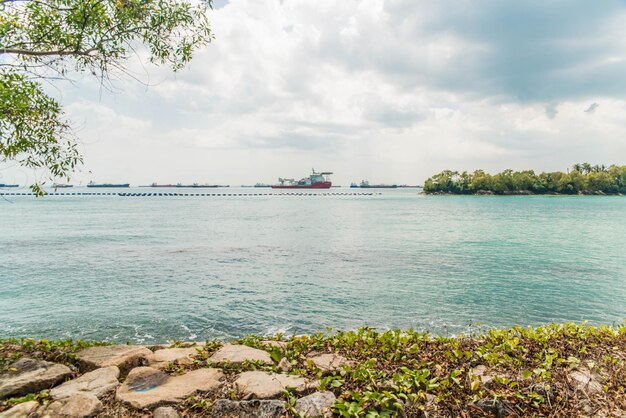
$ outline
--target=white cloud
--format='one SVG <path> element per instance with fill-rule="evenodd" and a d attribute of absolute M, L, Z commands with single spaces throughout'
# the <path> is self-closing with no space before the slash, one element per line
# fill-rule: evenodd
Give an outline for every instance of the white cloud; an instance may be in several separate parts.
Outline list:
<path fill-rule="evenodd" d="M 185 181 L 238 183 L 272 182 L 277 176 L 298 177 L 313 167 L 336 171 L 335 181 L 343 185 L 366 178 L 379 182 L 421 183 L 429 175 L 444 168 L 497 170 L 506 168 L 546 170 L 564 169 L 575 162 L 620 163 L 615 157 L 626 154 L 624 113 L 626 51 L 623 47 L 625 11 L 613 2 L 598 4 L 555 2 L 500 3 L 482 1 L 334 0 L 231 0 L 209 14 L 217 39 L 196 56 L 190 67 L 173 76 L 166 68 L 149 68 L 150 88 L 131 82 L 121 83 L 121 93 L 101 95 L 94 80 L 81 83 L 81 89 L 63 86 L 68 113 L 79 124 L 86 160 L 84 172 L 90 170 L 101 179 L 139 183 Z M 602 102 L 602 110 L 589 117 L 581 109 L 593 112 L 595 101 Z M 146 74 L 138 65 L 137 74 Z"/>

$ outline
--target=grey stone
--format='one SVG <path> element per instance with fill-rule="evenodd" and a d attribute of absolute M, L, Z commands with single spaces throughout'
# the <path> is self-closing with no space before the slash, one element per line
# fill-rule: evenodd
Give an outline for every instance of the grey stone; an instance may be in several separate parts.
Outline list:
<path fill-rule="evenodd" d="M 118 389 L 116 393 L 116 399 L 138 409 L 150 408 L 151 409 L 162 405 L 179 403 L 186 398 L 199 392 L 207 392 L 215 390 L 223 384 L 222 380 L 224 376 L 222 370 L 207 368 L 194 370 L 179 376 L 170 376 L 159 370 L 148 367 L 139 367 L 132 370 L 123 384 Z"/>
<path fill-rule="evenodd" d="M 213 363 L 243 363 L 244 361 L 261 362 L 267 364 L 274 364 L 268 352 L 243 345 L 237 345 L 227 344 L 221 348 L 208 359 L 208 362 Z"/>
<path fill-rule="evenodd" d="M 297 400 L 295 407 L 295 410 L 307 417 L 312 418 L 325 418 L 332 417 L 332 408 L 336 401 L 336 396 L 331 392 L 326 391 L 322 392 L 316 392 L 310 395 L 304 397 Z"/>
<path fill-rule="evenodd" d="M 576 389 L 584 392 L 595 393 L 600 393 L 603 391 L 602 386 L 595 378 L 589 370 L 582 368 L 581 369 L 574 371 L 569 374 L 569 378 L 572 380 L 576 387 Z"/>
<path fill-rule="evenodd" d="M 86 373 L 78 378 L 73 380 L 68 381 L 50 391 L 50 397 L 54 400 L 66 398 L 71 396 L 76 393 L 89 393 L 100 399 L 105 395 L 116 389 L 119 384 L 118 378 L 120 374 L 119 368 L 115 366 L 109 366 Z"/>
<path fill-rule="evenodd" d="M 215 402 L 211 414 L 211 418 L 279 418 L 286 415 L 285 402 L 278 400 L 261 400 L 239 401 L 233 401 L 225 399 L 220 399 Z"/>
<path fill-rule="evenodd" d="M 497 418 L 505 418 L 510 416 L 514 413 L 513 409 L 509 405 L 509 403 L 503 400 L 483 399 L 476 402 L 474 405 L 481 409 L 485 412 L 492 414 Z"/>
<path fill-rule="evenodd" d="M 243 372 L 234 382 L 237 393 L 245 399 L 254 398 L 263 399 L 276 397 L 281 395 L 286 388 L 293 388 L 298 394 L 310 389 L 319 385 L 319 382 L 314 381 L 312 382 L 307 379 L 296 376 L 258 371 Z"/>
<path fill-rule="evenodd" d="M 147 356 L 148 366 L 156 368 L 164 368 L 169 363 L 176 363 L 180 365 L 192 365 L 194 360 L 193 357 L 199 353 L 196 347 L 190 347 L 188 348 L 176 348 L 160 349 Z"/>
<path fill-rule="evenodd" d="M 288 372 L 292 370 L 292 366 L 288 359 L 286 358 L 282 358 L 278 364 L 277 369 L 281 372 Z"/>
<path fill-rule="evenodd" d="M 429 416 L 426 411 L 435 412 L 437 412 L 439 409 L 436 396 L 431 394 L 426 394 L 425 407 L 426 418 Z"/>
<path fill-rule="evenodd" d="M 352 362 L 348 361 L 345 357 L 334 353 L 328 353 L 326 354 L 315 355 L 307 357 L 308 360 L 312 361 L 315 366 L 324 372 L 331 372 L 338 369 L 343 366 L 351 366 Z"/>
<path fill-rule="evenodd" d="M 60 364 L 45 361 L 23 358 L 13 363 L 10 368 L 14 370 L 0 374 L 0 399 L 21 396 L 53 387 L 59 383 L 72 376 L 72 372 L 67 366 Z"/>
<path fill-rule="evenodd" d="M 96 415 L 102 410 L 103 406 L 100 400 L 93 395 L 88 393 L 76 393 L 69 397 L 52 402 L 45 410 L 41 418 L 83 418 L 92 417 Z"/>
<path fill-rule="evenodd" d="M 0 418 L 26 418 L 32 413 L 39 407 L 39 403 L 36 401 L 30 401 L 28 402 L 21 403 L 15 406 L 10 409 L 0 413 Z"/>
<path fill-rule="evenodd" d="M 172 407 L 160 407 L 156 409 L 155 409 L 153 413 L 153 418 L 179 418 L 179 415 L 177 411 Z"/>
<path fill-rule="evenodd" d="M 90 347 L 79 351 L 76 355 L 83 371 L 90 371 L 98 368 L 112 366 L 117 366 L 122 373 L 126 373 L 135 367 L 145 364 L 147 356 L 153 354 L 149 349 L 143 346 L 121 345 L 112 345 L 110 346 L 104 346 Z"/>

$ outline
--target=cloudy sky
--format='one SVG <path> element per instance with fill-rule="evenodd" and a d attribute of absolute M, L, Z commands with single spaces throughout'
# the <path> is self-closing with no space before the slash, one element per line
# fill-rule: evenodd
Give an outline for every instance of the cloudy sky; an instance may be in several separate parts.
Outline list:
<path fill-rule="evenodd" d="M 198 53 L 190 66 L 177 74 L 155 67 L 137 71 L 149 86 L 127 80 L 118 83 L 119 92 L 102 92 L 96 80 L 87 79 L 59 87 L 58 93 L 78 131 L 85 162 L 73 181 L 128 181 L 137 185 L 155 182 L 210 182 L 236 185 L 276 181 L 277 176 L 302 177 L 312 169 L 335 171 L 334 182 L 345 185 L 359 180 L 421 184 L 430 174 L 445 169 L 498 171 L 504 169 L 564 170 L 576 162 L 626 164 L 626 8 L 623 1 L 553 0 L 498 1 L 468 0 L 220 0 L 209 14 L 216 40 Z"/>

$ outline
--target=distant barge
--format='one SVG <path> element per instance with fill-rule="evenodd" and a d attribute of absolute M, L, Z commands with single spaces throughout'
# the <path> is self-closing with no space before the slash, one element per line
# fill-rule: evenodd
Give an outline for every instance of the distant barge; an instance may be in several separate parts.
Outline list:
<path fill-rule="evenodd" d="M 194 183 L 190 185 L 185 185 L 180 183 L 174 184 L 161 184 L 153 183 L 148 186 L 142 186 L 140 187 L 163 188 L 206 188 L 231 187 L 228 185 L 220 185 L 206 184 L 202 184 Z"/>
<path fill-rule="evenodd" d="M 214 188 L 231 187 L 228 185 L 223 185 L 203 184 L 199 184 L 193 183 L 195 184 L 187 185 L 177 184 L 176 187 L 183 188 Z"/>
<path fill-rule="evenodd" d="M 391 185 L 381 184 L 371 184 L 366 180 L 362 180 L 359 186 L 355 183 L 351 183 L 350 187 L 353 188 L 396 188 L 399 186 L 395 184 Z"/>
<path fill-rule="evenodd" d="M 127 188 L 131 185 L 129 183 L 117 184 L 102 183 L 102 184 L 95 183 L 91 180 L 87 185 L 86 187 L 91 188 Z"/>

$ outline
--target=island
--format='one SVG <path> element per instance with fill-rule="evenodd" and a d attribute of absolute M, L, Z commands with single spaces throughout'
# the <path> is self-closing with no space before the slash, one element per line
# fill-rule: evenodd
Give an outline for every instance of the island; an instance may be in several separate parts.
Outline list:
<path fill-rule="evenodd" d="M 533 170 L 515 171 L 508 169 L 496 174 L 492 175 L 482 170 L 477 170 L 472 173 L 445 170 L 428 178 L 424 184 L 424 194 L 491 195 L 529 195 L 533 194 L 544 195 L 548 194 L 577 195 L 621 195 L 626 194 L 626 166 L 608 165 L 575 164 L 568 172 L 543 172 L 537 175 Z"/>

